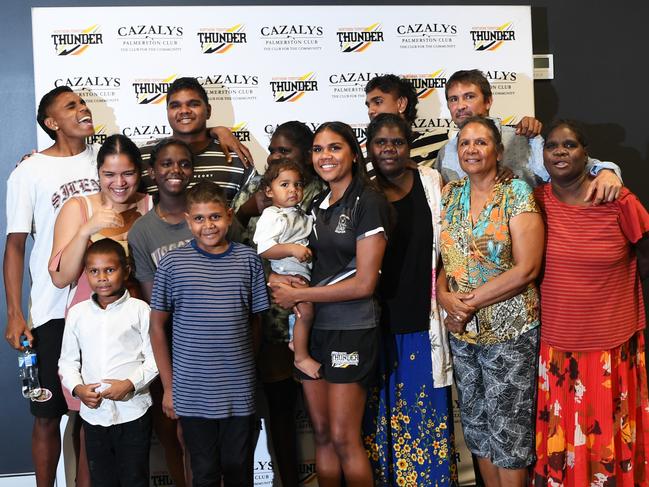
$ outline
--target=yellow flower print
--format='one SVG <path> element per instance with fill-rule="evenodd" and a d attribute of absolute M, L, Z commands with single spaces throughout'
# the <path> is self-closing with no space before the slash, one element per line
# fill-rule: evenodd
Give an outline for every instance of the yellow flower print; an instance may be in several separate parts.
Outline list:
<path fill-rule="evenodd" d="M 404 415 L 403 417 L 403 421 L 405 424 L 409 424 L 410 422 L 410 417 L 408 415 Z"/>
<path fill-rule="evenodd" d="M 397 461 L 397 466 L 399 470 L 405 470 L 408 466 L 408 464 L 406 460 L 405 459 L 401 459 Z"/>
<path fill-rule="evenodd" d="M 400 487 L 404 487 L 406 485 L 406 481 L 405 478 L 402 477 L 398 477 L 397 480 L 397 485 Z"/>

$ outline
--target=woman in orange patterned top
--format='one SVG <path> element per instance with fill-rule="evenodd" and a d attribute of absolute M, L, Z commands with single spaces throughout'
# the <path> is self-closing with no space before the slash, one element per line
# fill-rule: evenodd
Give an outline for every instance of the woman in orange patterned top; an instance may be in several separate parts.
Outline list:
<path fill-rule="evenodd" d="M 544 238 L 543 223 L 529 186 L 521 179 L 497 183 L 498 162 L 503 153 L 500 134 L 492 120 L 472 116 L 465 122 L 458 136 L 458 153 L 461 166 L 468 177 L 448 184 L 442 192 L 442 203 L 440 247 L 444 269 L 440 273 L 437 286 L 439 302 L 446 312 L 445 325 L 452 334 L 450 340 L 463 429 L 467 447 L 477 457 L 482 476 L 487 486 L 524 486 L 527 478 L 527 469 L 534 461 L 534 401 L 536 360 L 539 330 L 539 297 L 534 281 L 541 267 Z"/>

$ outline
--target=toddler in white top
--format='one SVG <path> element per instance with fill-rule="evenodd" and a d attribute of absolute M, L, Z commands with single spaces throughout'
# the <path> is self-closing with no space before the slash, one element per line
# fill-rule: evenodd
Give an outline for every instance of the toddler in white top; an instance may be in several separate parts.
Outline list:
<path fill-rule="evenodd" d="M 257 247 L 257 251 L 260 256 L 269 260 L 273 271 L 278 274 L 300 276 L 309 282 L 311 272 L 311 251 L 308 247 L 308 239 L 312 229 L 312 218 L 304 213 L 299 204 L 303 199 L 304 179 L 301 166 L 297 163 L 285 159 L 281 159 L 270 163 L 264 175 L 262 183 L 266 196 L 272 200 L 272 205 L 264 210 L 258 221 L 253 239 Z M 313 320 L 313 303 L 302 302 L 297 304 L 297 309 L 293 340 L 296 368 L 313 378 L 318 378 L 321 365 L 308 354 L 309 331 Z"/>

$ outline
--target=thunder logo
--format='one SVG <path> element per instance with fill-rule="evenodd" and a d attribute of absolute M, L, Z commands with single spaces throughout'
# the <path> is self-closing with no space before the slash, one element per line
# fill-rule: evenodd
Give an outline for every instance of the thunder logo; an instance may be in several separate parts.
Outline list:
<path fill-rule="evenodd" d="M 503 42 L 515 40 L 515 33 L 512 22 L 508 22 L 500 26 L 493 28 L 479 28 L 469 31 L 476 51 L 494 51 L 502 46 Z"/>
<path fill-rule="evenodd" d="M 419 99 L 425 99 L 430 95 L 438 88 L 444 88 L 446 84 L 447 79 L 445 76 L 445 72 L 442 68 L 430 74 L 418 75 L 405 75 L 404 77 L 409 80 L 415 89 Z"/>
<path fill-rule="evenodd" d="M 245 27 L 243 24 L 238 24 L 232 27 L 223 29 L 215 29 L 209 30 L 205 29 L 197 33 L 203 54 L 222 54 L 228 51 L 236 44 L 243 44 L 247 43 L 246 34 L 244 31 Z"/>
<path fill-rule="evenodd" d="M 230 129 L 234 136 L 241 142 L 250 142 L 250 131 L 248 130 L 248 126 L 247 122 L 242 122 L 237 124 Z"/>
<path fill-rule="evenodd" d="M 270 82 L 271 88 L 276 102 L 294 102 L 300 99 L 307 92 L 317 91 L 318 87 L 314 72 L 310 72 L 300 77 L 290 78 L 285 78 L 281 80 L 276 79 Z"/>
<path fill-rule="evenodd" d="M 166 94 L 169 86 L 173 81 L 177 75 L 175 74 L 165 79 L 146 79 L 136 80 L 132 83 L 135 92 L 138 104 L 158 104 L 163 103 L 166 99 Z"/>
<path fill-rule="evenodd" d="M 103 125 L 96 125 L 94 128 L 94 134 L 86 138 L 86 144 L 90 145 L 95 143 L 102 144 L 106 140 L 107 136 L 106 130 L 106 126 L 102 124 Z"/>
<path fill-rule="evenodd" d="M 57 56 L 75 55 L 80 55 L 91 45 L 103 44 L 103 35 L 99 32 L 100 26 L 97 23 L 83 30 L 77 31 L 60 31 L 51 35 L 54 45 Z"/>
<path fill-rule="evenodd" d="M 363 28 L 341 28 L 337 31 L 337 35 L 340 45 L 341 51 L 346 53 L 353 52 L 361 52 L 368 48 L 373 42 L 384 42 L 384 35 L 379 22 Z"/>

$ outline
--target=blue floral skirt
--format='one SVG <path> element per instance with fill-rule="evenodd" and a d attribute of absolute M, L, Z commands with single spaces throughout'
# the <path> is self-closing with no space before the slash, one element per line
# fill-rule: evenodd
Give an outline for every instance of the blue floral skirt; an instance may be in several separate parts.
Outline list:
<path fill-rule="evenodd" d="M 369 390 L 363 428 L 363 439 L 373 469 L 375 486 L 453 486 L 458 485 L 454 442 L 450 387 L 433 388 L 431 352 L 428 331 L 411 333 L 386 335 L 383 339 L 380 368 L 380 379 L 378 385 Z"/>

